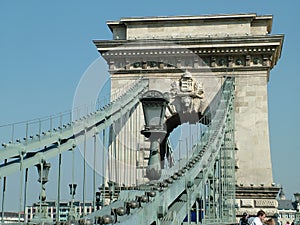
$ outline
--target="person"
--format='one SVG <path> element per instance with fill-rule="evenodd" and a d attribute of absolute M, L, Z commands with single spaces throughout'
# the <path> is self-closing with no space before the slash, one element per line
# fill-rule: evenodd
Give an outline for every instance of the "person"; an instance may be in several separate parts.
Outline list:
<path fill-rule="evenodd" d="M 288 221 L 287 220 L 286 225 L 290 225 L 290 222 Z"/>
<path fill-rule="evenodd" d="M 264 224 L 269 225 L 276 225 L 276 223 L 274 219 L 272 218 L 267 219 L 264 223 Z"/>
<path fill-rule="evenodd" d="M 239 222 L 239 225 L 249 225 L 248 221 L 248 217 L 249 217 L 248 213 L 244 212 Z"/>
<path fill-rule="evenodd" d="M 266 214 L 263 210 L 259 210 L 257 213 L 257 214 L 253 221 L 251 225 L 263 225 L 263 222 L 266 216 Z"/>

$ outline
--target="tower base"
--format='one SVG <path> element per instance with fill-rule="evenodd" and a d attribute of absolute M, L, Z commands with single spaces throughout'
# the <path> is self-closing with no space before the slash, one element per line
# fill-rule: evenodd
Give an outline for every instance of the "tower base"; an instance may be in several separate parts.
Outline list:
<path fill-rule="evenodd" d="M 236 188 L 236 211 L 237 221 L 241 217 L 244 212 L 247 212 L 251 216 L 255 216 L 259 210 L 265 210 L 267 217 L 276 217 L 276 214 L 278 214 L 278 203 L 276 199 L 278 193 L 281 188 L 275 186 L 267 187 L 262 186 L 258 187 L 252 186 L 248 187 L 238 186 Z"/>

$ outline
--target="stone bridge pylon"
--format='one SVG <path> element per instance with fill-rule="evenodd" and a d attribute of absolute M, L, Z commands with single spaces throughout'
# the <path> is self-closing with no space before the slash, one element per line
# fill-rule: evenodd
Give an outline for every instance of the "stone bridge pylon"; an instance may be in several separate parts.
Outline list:
<path fill-rule="evenodd" d="M 185 120 L 197 120 L 198 116 L 207 108 L 221 86 L 225 76 L 235 76 L 235 99 L 236 185 L 236 193 L 237 217 L 246 211 L 254 216 L 259 209 L 263 209 L 271 216 L 277 212 L 277 204 L 276 197 L 279 189 L 273 181 L 269 139 L 268 114 L 268 98 L 267 87 L 270 75 L 270 71 L 276 64 L 281 54 L 284 36 L 271 34 L 272 22 L 272 15 L 259 16 L 255 14 L 227 14 L 225 15 L 186 16 L 156 17 L 122 18 L 118 21 L 108 21 L 107 24 L 113 35 L 113 40 L 95 40 L 94 42 L 99 52 L 108 63 L 111 76 L 111 86 L 112 92 L 122 87 L 130 80 L 136 80 L 140 75 L 149 79 L 149 89 L 157 90 L 170 93 L 171 99 L 168 111 L 168 118 L 181 113 L 180 120 L 171 125 L 175 127 L 184 122 L 184 115 L 188 115 Z M 133 113 L 141 113 L 141 109 Z M 145 123 L 141 122 L 141 126 Z"/>

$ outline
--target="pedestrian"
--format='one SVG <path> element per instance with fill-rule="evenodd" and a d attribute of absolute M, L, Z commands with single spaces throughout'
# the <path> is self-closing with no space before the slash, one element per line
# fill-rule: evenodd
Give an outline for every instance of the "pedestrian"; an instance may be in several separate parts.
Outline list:
<path fill-rule="evenodd" d="M 288 221 L 287 220 L 286 225 L 290 225 L 290 222 Z"/>
<path fill-rule="evenodd" d="M 245 212 L 244 212 L 239 222 L 239 225 L 250 225 L 248 224 L 248 220 L 249 214 Z"/>
<path fill-rule="evenodd" d="M 269 225 L 276 225 L 276 223 L 274 219 L 272 218 L 267 219 L 264 223 L 264 224 Z"/>
<path fill-rule="evenodd" d="M 263 222 L 266 216 L 266 214 L 263 210 L 259 210 L 257 213 L 257 214 L 252 223 L 254 225 L 263 225 Z"/>

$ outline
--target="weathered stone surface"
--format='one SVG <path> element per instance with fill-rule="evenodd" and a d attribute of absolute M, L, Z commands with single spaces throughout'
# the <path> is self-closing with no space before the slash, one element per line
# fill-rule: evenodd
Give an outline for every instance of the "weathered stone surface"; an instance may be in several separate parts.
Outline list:
<path fill-rule="evenodd" d="M 269 208 L 277 208 L 278 204 L 278 202 L 274 199 L 259 199 L 255 200 L 255 207 L 260 208 L 268 207 Z"/>
<path fill-rule="evenodd" d="M 270 32 L 272 16 L 258 16 L 255 14 L 236 14 L 232 15 L 228 14 L 229 15 L 218 15 L 196 16 L 185 16 L 163 17 L 155 17 L 149 18 L 145 17 L 135 18 L 123 18 L 118 21 L 109 21 L 108 24 L 112 31 L 114 39 L 125 39 L 129 40 L 162 38 L 166 39 L 179 38 L 212 37 L 216 37 L 218 36 L 225 37 L 232 36 L 265 35 Z"/>
<path fill-rule="evenodd" d="M 248 208 L 246 207 L 253 208 L 254 206 L 254 200 L 252 199 L 241 199 L 241 207 L 245 207 Z"/>

